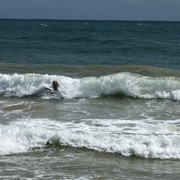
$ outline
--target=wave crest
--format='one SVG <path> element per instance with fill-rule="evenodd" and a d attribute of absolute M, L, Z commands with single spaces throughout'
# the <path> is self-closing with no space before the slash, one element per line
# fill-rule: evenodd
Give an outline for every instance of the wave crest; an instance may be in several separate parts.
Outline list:
<path fill-rule="evenodd" d="M 108 153 L 117 153 L 124 156 L 136 156 L 146 158 L 171 159 L 180 159 L 179 128 L 176 124 L 180 122 L 179 120 L 176 120 L 175 125 L 173 120 L 168 120 L 165 122 L 165 126 L 162 127 L 162 122 L 158 120 L 155 121 L 146 119 L 144 121 L 112 119 L 84 119 L 81 123 L 75 124 L 72 122 L 59 122 L 48 119 L 21 119 L 17 122 L 13 122 L 6 125 L 0 125 L 0 133 L 1 137 L 0 148 L 0 155 L 14 154 L 28 151 L 35 148 L 40 148 L 55 147 L 59 148 L 68 147 L 88 149 Z M 175 129 L 173 133 L 171 132 L 172 128 Z M 90 121 L 92 125 L 88 125 Z M 102 126 L 97 126 L 98 123 Z M 128 127 L 131 127 L 131 131 Z"/>
<path fill-rule="evenodd" d="M 59 81 L 60 87 L 58 97 L 56 93 L 57 98 L 61 97 L 70 99 L 75 98 L 94 98 L 104 96 L 110 96 L 118 94 L 135 98 L 144 98 L 149 99 L 158 98 L 174 100 L 180 101 L 180 79 L 177 77 L 156 77 L 144 76 L 137 74 L 126 72 L 121 73 L 113 74 L 105 76 L 97 77 L 73 78 L 65 76 L 52 75 L 32 74 L 0 74 L 0 93 L 2 96 L 9 97 L 14 96 L 19 97 L 32 95 L 36 96 L 53 98 L 52 93 L 51 95 L 41 90 L 45 87 L 50 87 L 53 80 Z"/>

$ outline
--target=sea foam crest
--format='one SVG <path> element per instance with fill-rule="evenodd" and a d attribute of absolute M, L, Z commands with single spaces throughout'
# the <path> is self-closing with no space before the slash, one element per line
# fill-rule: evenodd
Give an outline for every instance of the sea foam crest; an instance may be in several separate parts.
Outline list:
<path fill-rule="evenodd" d="M 42 96 L 45 93 L 38 93 L 45 87 L 50 87 L 53 80 L 57 80 L 60 84 L 59 89 L 59 93 L 61 97 L 68 98 L 82 98 L 86 97 L 91 98 L 99 97 L 103 95 L 107 95 L 106 96 L 119 94 L 131 97 L 146 98 L 150 99 L 155 98 L 160 98 L 174 100 L 180 100 L 180 79 L 177 77 L 154 77 L 144 76 L 136 74 L 125 72 L 114 74 L 98 77 L 72 78 L 64 76 L 52 75 L 30 74 L 0 74 L 0 94 L 4 96 L 15 96 L 19 97 L 29 95 L 38 95 Z"/>
<path fill-rule="evenodd" d="M 4 125 L 0 125 L 0 134 L 1 138 L 0 145 L 0 155 L 11 154 L 26 152 L 37 147 L 42 148 L 51 145 L 55 146 L 56 145 L 61 147 L 66 146 L 80 148 L 85 148 L 108 153 L 118 153 L 124 156 L 131 156 L 133 155 L 145 158 L 174 159 L 180 159 L 179 127 L 176 125 L 180 123 L 179 119 L 175 122 L 172 120 L 166 121 L 162 128 L 162 122 L 157 120 L 152 122 L 149 120 L 138 121 L 113 119 L 83 119 L 80 123 L 66 122 L 59 122 L 48 119 L 26 119 L 20 120 L 19 121 Z M 172 134 L 172 127 L 174 131 Z M 88 123 L 91 122 L 91 125 Z"/>

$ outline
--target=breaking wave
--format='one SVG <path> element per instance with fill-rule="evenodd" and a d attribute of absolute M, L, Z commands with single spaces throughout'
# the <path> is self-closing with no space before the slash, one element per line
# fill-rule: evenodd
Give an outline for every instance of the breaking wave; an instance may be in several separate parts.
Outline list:
<path fill-rule="evenodd" d="M 111 153 L 117 153 L 124 156 L 134 156 L 146 158 L 171 159 L 180 159 L 180 145 L 179 141 L 180 137 L 179 130 L 179 126 L 176 125 L 180 123 L 180 120 L 165 120 L 163 128 L 161 120 L 154 121 L 146 119 L 141 121 L 131 120 L 109 119 L 83 119 L 83 122 L 79 123 L 67 122 L 60 122 L 45 118 L 41 119 L 19 119 L 19 121 L 4 125 L 0 125 L 0 134 L 1 138 L 0 145 L 0 155 L 16 154 L 17 153 L 27 152 L 35 148 L 45 148 L 52 145 L 62 149 L 64 146 L 89 149 L 102 152 Z M 170 131 L 173 129 L 173 133 Z"/>
<path fill-rule="evenodd" d="M 121 94 L 122 95 L 135 98 L 144 98 L 148 99 L 159 98 L 180 101 L 180 77 L 156 77 L 144 76 L 137 74 L 126 72 L 121 73 L 114 74 L 98 77 L 71 78 L 66 76 L 34 74 L 0 74 L 0 95 L 4 97 L 9 97 L 13 96 L 17 97 L 30 96 L 39 96 L 43 98 L 65 98 L 69 99 L 78 98 L 94 98 L 104 96 L 109 96 Z M 60 83 L 59 92 L 54 95 L 50 94 L 43 90 L 45 86 L 46 87 L 50 87 L 53 80 L 56 80 Z"/>

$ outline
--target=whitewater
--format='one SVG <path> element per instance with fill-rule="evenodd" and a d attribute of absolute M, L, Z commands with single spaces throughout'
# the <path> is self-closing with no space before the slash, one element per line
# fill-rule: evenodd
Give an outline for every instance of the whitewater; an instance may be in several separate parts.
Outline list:
<path fill-rule="evenodd" d="M 124 156 L 134 156 L 146 158 L 173 159 L 180 159 L 180 145 L 179 141 L 180 137 L 179 130 L 180 132 L 180 120 L 172 121 L 174 120 L 169 120 L 163 123 L 163 128 L 161 120 L 156 120 L 148 119 L 139 121 L 135 120 L 106 119 L 82 119 L 80 123 L 68 122 L 63 123 L 48 119 L 19 119 L 17 122 L 13 122 L 7 125 L 0 125 L 1 138 L 0 147 L 0 155 L 14 154 L 31 151 L 34 149 L 55 146 L 60 148 L 64 146 L 79 148 L 84 148 L 109 153 L 117 153 Z"/>
<path fill-rule="evenodd" d="M 66 76 L 34 74 L 0 74 L 0 95 L 7 97 L 15 96 L 20 97 L 34 95 L 45 97 L 45 95 L 47 99 L 48 95 L 47 91 L 41 91 L 46 87 L 50 87 L 53 80 L 57 80 L 60 84 L 59 93 L 56 93 L 56 98 L 66 98 L 70 99 L 77 98 L 95 98 L 103 96 L 111 96 L 113 95 L 126 96 L 134 98 L 143 98 L 150 99 L 157 98 L 168 99 L 178 101 L 180 100 L 180 77 L 155 77 L 143 76 L 138 74 L 123 72 L 99 77 L 72 78 Z M 49 98 L 55 97 L 51 95 Z"/>
<path fill-rule="evenodd" d="M 156 77 L 148 76 L 127 72 L 118 73 L 96 77 L 95 76 L 76 78 L 60 75 L 38 74 L 33 73 L 21 74 L 0 74 L 0 86 L 1 106 L 0 111 L 2 124 L 0 126 L 0 133 L 1 137 L 0 148 L 0 155 L 7 155 L 21 153 L 49 147 L 66 147 L 83 148 L 100 152 L 119 154 L 126 157 L 136 156 L 144 158 L 173 159 L 180 159 L 180 147 L 179 142 L 180 136 L 179 132 L 180 128 L 179 110 L 176 106 L 180 99 L 180 81 L 179 77 L 165 76 Z M 44 87 L 50 87 L 53 80 L 59 81 L 59 88 L 58 92 L 50 93 Z M 47 115 L 44 117 L 38 116 L 39 113 Z M 168 105 L 174 102 L 173 106 Z M 163 116 L 169 112 L 168 116 Z M 105 108 L 101 109 L 102 105 Z"/>

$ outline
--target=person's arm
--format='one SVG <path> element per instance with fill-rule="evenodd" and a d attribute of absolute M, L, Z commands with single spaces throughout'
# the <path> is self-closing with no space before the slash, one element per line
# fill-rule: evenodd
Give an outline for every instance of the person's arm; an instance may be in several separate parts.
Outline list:
<path fill-rule="evenodd" d="M 52 91 L 52 89 L 47 87 L 45 87 L 45 90 Z"/>

